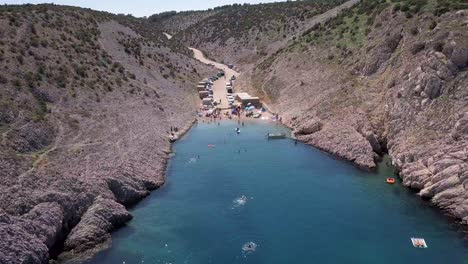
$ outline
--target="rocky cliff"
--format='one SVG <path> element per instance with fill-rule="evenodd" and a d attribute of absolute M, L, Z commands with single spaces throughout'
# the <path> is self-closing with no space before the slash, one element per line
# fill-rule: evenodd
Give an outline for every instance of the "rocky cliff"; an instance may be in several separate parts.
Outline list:
<path fill-rule="evenodd" d="M 263 38 L 272 49 L 267 49 L 254 39 L 269 31 L 262 28 L 265 23 L 258 23 L 251 29 L 239 29 L 231 24 L 224 24 L 226 28 L 218 28 L 213 16 L 202 25 L 206 30 L 196 34 L 187 30 L 176 35 L 208 53 L 217 60 L 228 60 L 241 65 L 243 73 L 237 83 L 237 89 L 247 90 L 262 97 L 270 109 L 280 114 L 284 123 L 293 128 L 297 138 L 311 145 L 371 170 L 383 154 L 388 153 L 405 186 L 416 189 L 422 198 L 430 200 L 449 214 L 468 225 L 468 33 L 468 6 L 462 1 L 363 1 L 346 2 L 353 8 L 343 8 L 336 18 L 334 12 L 306 19 L 294 30 L 292 38 L 282 41 L 277 38 Z M 297 21 L 297 15 L 285 20 L 287 29 Z M 218 32 L 238 32 L 227 36 L 220 37 Z M 197 37 L 208 35 L 197 42 Z"/>
<path fill-rule="evenodd" d="M 50 258 L 65 250 L 59 259 L 79 256 L 85 257 L 99 245 L 104 245 L 110 241 L 110 232 L 132 218 L 125 207 L 139 201 L 164 182 L 165 163 L 170 149 L 168 136 L 173 126 L 182 131 L 193 122 L 196 99 L 194 85 L 209 70 L 193 59 L 185 48 L 167 39 L 144 20 L 69 7 L 40 5 L 36 6 L 1 6 L 0 12 L 0 133 L 0 263 L 48 263 Z"/>

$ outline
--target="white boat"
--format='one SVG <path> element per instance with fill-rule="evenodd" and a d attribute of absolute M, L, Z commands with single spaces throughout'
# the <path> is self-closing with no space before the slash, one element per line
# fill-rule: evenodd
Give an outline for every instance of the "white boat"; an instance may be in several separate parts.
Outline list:
<path fill-rule="evenodd" d="M 267 139 L 282 139 L 286 138 L 286 134 L 284 133 L 268 133 L 267 137 L 269 138 Z"/>

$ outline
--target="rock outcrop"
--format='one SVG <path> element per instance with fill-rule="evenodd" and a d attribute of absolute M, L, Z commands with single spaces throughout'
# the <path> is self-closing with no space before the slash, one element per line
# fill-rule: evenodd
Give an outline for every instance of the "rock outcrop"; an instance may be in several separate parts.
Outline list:
<path fill-rule="evenodd" d="M 98 244 L 104 243 L 110 239 L 110 232 L 121 226 L 131 219 L 132 217 L 123 205 L 112 199 L 106 199 L 101 197 L 97 197 L 93 204 L 88 208 L 86 212 L 82 217 L 79 223 L 68 236 L 65 242 L 65 251 L 71 251 L 84 252 L 93 249 Z"/>

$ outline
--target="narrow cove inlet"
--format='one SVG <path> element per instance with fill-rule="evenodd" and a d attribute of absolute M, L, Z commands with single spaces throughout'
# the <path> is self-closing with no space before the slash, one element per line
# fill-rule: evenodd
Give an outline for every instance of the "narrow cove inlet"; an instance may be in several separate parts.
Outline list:
<path fill-rule="evenodd" d="M 386 184 L 385 179 L 393 176 L 393 169 L 382 163 L 376 172 L 367 172 L 359 169 L 347 162 L 337 160 L 315 149 L 292 140 L 267 140 L 266 133 L 289 132 L 286 128 L 274 123 L 265 121 L 251 122 L 242 127 L 239 136 L 235 132 L 237 121 L 222 121 L 220 125 L 213 123 L 198 123 L 180 140 L 173 145 L 174 154 L 168 164 L 166 184 L 132 209 L 134 219 L 125 227 L 113 233 L 112 246 L 85 263 L 91 264 L 182 263 L 269 263 L 361 263 L 365 264 L 424 263 L 468 263 L 468 244 L 458 226 L 398 182 L 393 185 Z M 425 238 L 428 248 L 415 248 L 410 241 L 414 238 Z M 254 251 L 243 251 L 243 245 L 251 241 L 257 245 Z"/>

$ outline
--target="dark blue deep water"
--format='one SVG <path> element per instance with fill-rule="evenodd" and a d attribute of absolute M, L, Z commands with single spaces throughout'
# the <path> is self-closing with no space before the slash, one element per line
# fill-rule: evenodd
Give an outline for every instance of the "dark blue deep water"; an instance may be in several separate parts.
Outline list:
<path fill-rule="evenodd" d="M 167 174 L 167 184 L 132 209 L 134 219 L 125 227 L 114 233 L 112 247 L 101 253 L 88 263 L 94 264 L 185 263 L 205 264 L 254 263 L 260 264 L 299 263 L 339 264 L 352 263 L 376 264 L 417 263 L 442 263 L 447 264 L 468 263 L 468 246 L 457 226 L 439 212 L 398 183 L 392 186 L 385 183 L 385 179 L 392 175 L 392 169 L 383 165 L 374 173 L 359 170 L 349 163 L 335 159 L 308 146 L 288 140 L 266 141 L 265 136 L 268 131 L 280 131 L 285 129 L 270 123 L 253 123 L 241 128 L 241 135 L 235 135 L 236 122 L 224 122 L 220 125 L 199 123 L 180 141 L 173 146 L 175 154 L 170 161 Z M 412 246 L 410 237 L 424 237 L 428 245 L 428 249 L 417 249 Z M 242 245 L 250 240 L 259 245 L 255 252 L 247 254 L 242 251 Z M 233 200 L 243 195 L 249 199 L 244 205 L 235 204 Z M 208 144 L 216 145 L 209 149 Z"/>

